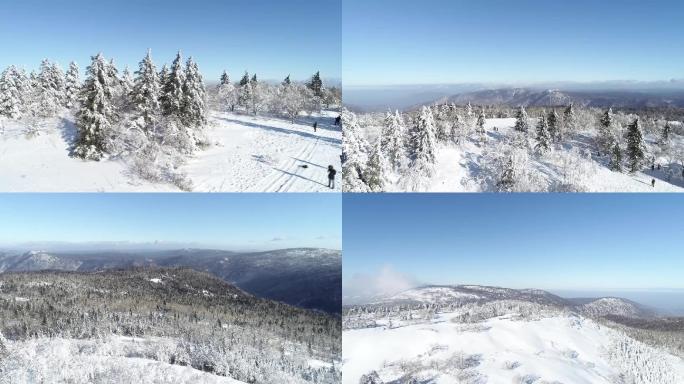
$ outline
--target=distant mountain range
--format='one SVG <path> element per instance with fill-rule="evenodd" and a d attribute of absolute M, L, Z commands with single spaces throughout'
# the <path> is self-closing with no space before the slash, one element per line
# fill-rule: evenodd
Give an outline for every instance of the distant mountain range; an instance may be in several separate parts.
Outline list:
<path fill-rule="evenodd" d="M 563 91 L 555 89 L 541 91 L 527 88 L 508 88 L 504 89 L 483 90 L 463 93 L 436 100 L 436 102 L 445 102 L 463 105 L 469 103 L 476 105 L 505 105 L 513 107 L 524 106 L 563 106 L 571 104 L 588 107 L 599 107 L 604 108 L 611 107 L 634 108 L 657 107 L 684 107 L 684 91 L 670 91 L 654 93 L 616 90 L 617 91 Z"/>
<path fill-rule="evenodd" d="M 0 252 L 0 272 L 19 272 L 48 270 L 89 272 L 105 270 L 128 269 L 136 267 L 164 268 L 169 267 L 187 267 L 203 272 L 208 272 L 256 296 L 279 301 L 303 308 L 320 310 L 330 313 L 340 313 L 341 305 L 341 252 L 337 250 L 310 248 L 298 248 L 259 252 L 242 253 L 221 250 L 187 249 L 165 251 L 115 252 L 110 251 L 94 252 L 55 252 L 33 251 L 22 253 Z"/>
<path fill-rule="evenodd" d="M 533 289 L 513 289 L 497 287 L 473 285 L 430 285 L 409 290 L 396 294 L 375 298 L 365 305 L 374 306 L 392 306 L 396 305 L 421 306 L 427 305 L 448 306 L 476 303 L 480 304 L 504 300 L 513 300 L 533 303 L 576 312 L 592 317 L 616 316 L 634 318 L 648 318 L 655 315 L 653 311 L 637 303 L 626 299 L 613 297 L 595 298 L 563 298 L 543 290 Z"/>
<path fill-rule="evenodd" d="M 488 105 L 499 104 L 513 106 L 542 106 L 565 105 L 571 102 L 582 106 L 642 108 L 646 106 L 659 107 L 669 106 L 684 107 L 684 79 L 659 82 L 637 82 L 623 81 L 588 83 L 561 82 L 527 85 L 487 84 L 470 83 L 466 84 L 384 86 L 372 87 L 344 87 L 344 105 L 353 111 L 360 112 L 386 111 L 388 109 L 411 109 L 417 106 L 443 102 L 454 102 L 458 104 L 470 103 L 480 105 Z"/>

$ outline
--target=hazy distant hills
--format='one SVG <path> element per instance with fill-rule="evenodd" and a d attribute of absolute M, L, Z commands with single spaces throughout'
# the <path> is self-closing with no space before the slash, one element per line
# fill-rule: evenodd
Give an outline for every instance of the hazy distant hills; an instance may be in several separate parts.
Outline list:
<path fill-rule="evenodd" d="M 555 89 L 542 91 L 524 88 L 506 88 L 462 93 L 437 100 L 462 105 L 469 103 L 476 105 L 505 105 L 513 107 L 522 106 L 561 106 L 571 104 L 588 107 L 599 107 L 603 108 L 610 107 L 635 108 L 656 107 L 684 107 L 684 91 L 666 91 L 655 93 L 616 90 L 612 91 L 563 91 Z"/>
<path fill-rule="evenodd" d="M 571 102 L 580 106 L 635 108 L 652 107 L 684 107 L 684 80 L 673 80 L 664 82 L 637 82 L 623 81 L 588 83 L 560 82 L 530 85 L 478 84 L 429 85 L 370 87 L 349 87 L 344 89 L 344 103 L 347 108 L 357 112 L 385 111 L 389 109 L 397 109 L 401 110 L 412 109 L 416 106 L 447 102 L 459 104 L 489 105 L 528 106 L 547 106 L 566 105 Z"/>
<path fill-rule="evenodd" d="M 87 272 L 114 269 L 127 269 L 137 267 L 189 267 L 198 271 L 208 272 L 256 296 L 276 300 L 304 308 L 321 310 L 331 313 L 339 313 L 341 306 L 341 251 L 312 248 L 298 248 L 259 252 L 243 253 L 219 250 L 187 249 L 164 251 L 120 252 L 105 251 L 99 252 L 73 252 L 75 253 L 32 251 L 15 255 L 10 252 L 0 253 L 0 272 L 12 271 L 17 272 L 46 270 L 75 271 Z"/>

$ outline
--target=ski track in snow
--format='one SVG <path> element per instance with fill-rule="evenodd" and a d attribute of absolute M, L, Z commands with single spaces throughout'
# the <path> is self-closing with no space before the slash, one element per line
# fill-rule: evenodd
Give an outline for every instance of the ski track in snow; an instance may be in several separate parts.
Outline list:
<path fill-rule="evenodd" d="M 330 164 L 340 171 L 341 137 L 341 129 L 332 124 L 338 112 L 327 111 L 318 116 L 301 118 L 305 123 L 293 123 L 279 119 L 249 116 L 218 112 L 212 112 L 211 119 L 213 125 L 208 132 L 209 137 L 217 141 L 217 145 L 205 151 L 198 152 L 197 156 L 180 169 L 186 171 L 195 184 L 195 191 L 206 191 L 225 192 L 232 191 L 255 192 L 304 192 L 331 191 L 327 184 L 327 168 Z M 314 134 L 312 126 L 313 121 L 318 121 L 319 129 Z M 341 191 L 338 174 L 336 185 L 333 191 Z"/>
<path fill-rule="evenodd" d="M 300 116 L 294 124 L 285 119 L 211 111 L 206 132 L 211 145 L 207 148 L 198 151 L 180 168 L 193 183 L 193 192 L 341 192 L 341 128 L 333 124 L 338 112 L 327 111 L 309 116 Z M 20 121 L 2 120 L 4 129 L 0 134 L 0 192 L 169 192 L 178 191 L 177 187 L 171 184 L 149 182 L 132 175 L 122 161 L 112 159 L 93 162 L 69 157 L 69 136 L 73 134 L 73 117 L 67 115 L 40 121 L 40 135 L 30 138 L 25 135 L 25 128 Z M 327 187 L 327 165 L 333 165 L 338 172 L 334 190 Z M 313 132 L 312 123 L 318 121 L 318 132 Z"/>

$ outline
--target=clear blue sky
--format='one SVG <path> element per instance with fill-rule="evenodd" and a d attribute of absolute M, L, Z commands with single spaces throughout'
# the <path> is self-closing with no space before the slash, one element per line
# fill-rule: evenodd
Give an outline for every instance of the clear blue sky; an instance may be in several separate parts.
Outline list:
<path fill-rule="evenodd" d="M 684 196 L 659 194 L 391 194 L 377 195 L 345 194 L 343 201 L 343 222 L 344 276 L 346 280 L 357 274 L 372 274 L 388 266 L 423 283 L 448 284 L 482 284 L 517 288 L 570 289 L 574 290 L 684 288 Z"/>
<path fill-rule="evenodd" d="M 0 246 L 37 241 L 89 242 L 126 241 L 141 243 L 154 242 L 191 243 L 202 246 L 232 250 L 255 249 L 273 249 L 293 247 L 320 247 L 341 249 L 341 194 L 251 194 L 247 193 L 225 194 L 109 194 L 1 194 L 0 200 Z"/>
<path fill-rule="evenodd" d="M 0 1 L 0 48 L 0 68 L 15 64 L 30 69 L 36 68 L 44 57 L 55 60 L 64 68 L 74 59 L 84 69 L 90 61 L 90 56 L 101 51 L 107 58 L 114 58 L 122 71 L 124 64 L 134 69 L 150 47 L 156 64 L 172 61 L 178 48 L 195 58 L 207 80 L 216 80 L 225 67 L 234 80 L 246 70 L 257 73 L 262 79 L 282 79 L 290 72 L 293 79 L 305 79 L 318 69 L 325 78 L 340 78 L 341 0 L 303 0 L 281 1 L 257 0 L 197 0 L 193 1 L 171 0 L 124 0 L 114 1 L 68 0 L 60 1 L 28 0 L 14 1 Z"/>
<path fill-rule="evenodd" d="M 664 80 L 684 78 L 682 67 L 684 60 L 684 2 L 677 0 L 646 1 L 642 0 L 576 0 L 571 2 L 542 0 L 480 0 L 476 1 L 450 0 L 343 0 L 343 77 L 345 86 L 361 85 L 417 84 L 479 82 L 593 81 L 602 80 Z"/>

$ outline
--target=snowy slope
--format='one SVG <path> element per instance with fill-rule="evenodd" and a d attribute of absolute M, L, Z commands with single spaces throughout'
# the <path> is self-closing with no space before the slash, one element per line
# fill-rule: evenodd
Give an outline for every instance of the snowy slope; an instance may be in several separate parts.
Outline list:
<path fill-rule="evenodd" d="M 437 159 L 436 174 L 430 181 L 430 190 L 437 192 L 471 192 L 481 190 L 481 186 L 474 181 L 479 176 L 477 167 L 473 167 L 479 160 L 485 151 L 490 150 L 502 139 L 513 134 L 514 118 L 496 119 L 486 119 L 485 129 L 488 133 L 488 142 L 483 148 L 468 140 L 460 149 L 453 146 L 441 146 L 438 150 Z M 649 175 L 643 172 L 638 172 L 634 174 L 614 172 L 604 166 L 600 166 L 594 161 L 584 160 L 581 165 L 587 172 L 587 177 L 583 184 L 589 192 L 684 192 L 684 188 L 676 183 L 666 183 L 664 173 L 660 175 Z M 563 171 L 561 167 L 562 160 L 554 158 L 554 153 L 541 159 L 531 158 L 531 165 L 538 175 L 548 182 L 561 179 Z M 575 141 L 571 144 L 579 148 L 587 144 Z M 651 180 L 655 176 L 657 181 L 655 187 L 651 187 Z M 492 133 L 495 126 L 498 131 Z"/>
<path fill-rule="evenodd" d="M 542 157 L 530 156 L 529 171 L 541 179 L 540 184 L 550 186 L 564 182 L 568 177 L 573 184 L 579 184 L 586 192 L 684 192 L 684 180 L 677 174 L 669 183 L 664 171 L 637 172 L 633 174 L 614 172 L 594 158 L 568 158 L 569 149 L 585 150 L 591 146 L 588 134 L 582 133 L 568 142 L 562 150 L 556 150 Z M 483 146 L 473 140 L 466 140 L 459 146 L 452 144 L 437 144 L 435 171 L 432 177 L 426 179 L 420 191 L 427 192 L 476 192 L 493 190 L 493 186 L 481 182 L 485 175 L 481 166 L 485 155 L 498 151 L 497 145 L 516 134 L 513 128 L 516 118 L 491 118 L 486 120 L 487 141 Z M 387 176 L 392 183 L 385 188 L 389 192 L 404 192 L 406 188 L 398 174 L 391 174 Z M 370 143 L 375 142 L 380 127 L 372 126 L 365 129 Z M 530 119 L 531 130 L 535 129 L 536 119 Z M 646 141 L 653 143 L 655 138 L 645 134 Z M 651 187 L 651 179 L 656 179 L 655 187 Z M 665 163 L 665 159 L 656 159 L 657 162 Z M 676 146 L 683 146 L 684 143 L 678 141 Z"/>
<path fill-rule="evenodd" d="M 173 191 L 175 187 L 168 185 L 156 185 L 128 175 L 125 164 L 119 160 L 113 160 L 97 162 L 88 162 L 68 156 L 69 150 L 69 143 L 75 132 L 72 116 L 65 116 L 41 121 L 39 127 L 40 133 L 36 136 L 26 136 L 26 126 L 20 122 L 4 120 L 0 121 L 0 184 L 0 190 L 4 192 L 54 192 L 151 191 Z"/>
<path fill-rule="evenodd" d="M 620 380 L 639 376 L 637 382 L 654 384 L 681 383 L 684 379 L 684 361 L 680 358 L 649 347 L 595 321 L 574 315 L 560 315 L 533 320 L 519 320 L 510 315 L 493 318 L 477 324 L 465 324 L 452 321 L 458 313 L 448 313 L 418 324 L 413 323 L 404 325 L 396 321 L 390 326 L 351 330 L 343 332 L 343 384 L 357 384 L 363 375 L 380 379 L 382 383 L 398 382 L 463 383 L 556 383 L 590 384 L 625 382 Z"/>
<path fill-rule="evenodd" d="M 186 171 L 192 180 L 196 191 L 227 192 L 233 191 L 256 192 L 302 192 L 331 191 L 327 186 L 327 166 L 331 165 L 340 170 L 341 138 L 340 128 L 333 125 L 337 113 L 326 111 L 321 115 L 299 120 L 307 123 L 293 123 L 280 119 L 266 118 L 215 112 L 211 116 L 212 125 L 208 131 L 208 136 L 216 142 L 215 146 L 199 153 L 182 170 Z M 318 132 L 313 132 L 312 123 L 318 121 Z M 338 182 L 335 190 L 339 191 L 341 187 Z"/>
<path fill-rule="evenodd" d="M 99 340 L 87 340 L 54 338 L 42 338 L 19 342 L 8 342 L 7 348 L 9 357 L 0 363 L 0 384 L 8 383 L 18 384 L 39 382 L 100 383 L 172 383 L 239 384 L 243 382 L 200 371 L 187 366 L 174 365 L 146 358 L 145 353 L 152 346 L 160 349 L 178 342 L 170 339 L 154 338 L 134 338 L 119 336 L 112 336 Z"/>
<path fill-rule="evenodd" d="M 210 112 L 207 136 L 212 145 L 196 153 L 181 169 L 192 182 L 194 192 L 261 192 L 290 191 L 297 192 L 332 191 L 327 186 L 327 166 L 331 165 L 340 170 L 341 129 L 333 124 L 337 112 L 325 111 L 320 114 L 300 118 L 294 124 L 282 119 L 250 116 L 221 112 Z M 75 134 L 72 115 L 63 116 L 39 121 L 35 127 L 39 135 L 27 135 L 26 123 L 3 119 L 0 123 L 0 191 L 14 192 L 29 191 L 58 192 L 125 191 L 179 191 L 176 186 L 169 184 L 154 184 L 133 175 L 122 160 L 111 159 L 98 162 L 85 161 L 67 156 L 69 145 Z M 313 121 L 318 121 L 318 131 L 313 133 Z M 339 178 L 335 190 L 340 191 Z"/>

